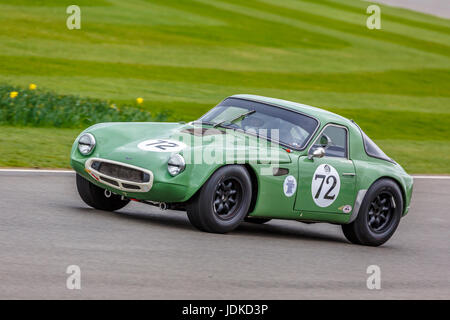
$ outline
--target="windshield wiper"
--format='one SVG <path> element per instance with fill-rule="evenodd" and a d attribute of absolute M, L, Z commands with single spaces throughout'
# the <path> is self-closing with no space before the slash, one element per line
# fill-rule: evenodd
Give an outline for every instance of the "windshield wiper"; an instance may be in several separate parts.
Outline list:
<path fill-rule="evenodd" d="M 235 122 L 235 121 L 242 120 L 249 115 L 254 113 L 256 112 L 255 110 L 251 110 L 234 118 L 230 120 L 224 120 L 213 125 L 214 129 L 215 128 L 227 122 L 229 122 L 231 124 Z"/>
<path fill-rule="evenodd" d="M 205 125 L 203 124 L 208 125 L 214 125 L 214 123 L 208 121 L 196 120 L 191 123 L 195 125 L 196 124 Z"/>

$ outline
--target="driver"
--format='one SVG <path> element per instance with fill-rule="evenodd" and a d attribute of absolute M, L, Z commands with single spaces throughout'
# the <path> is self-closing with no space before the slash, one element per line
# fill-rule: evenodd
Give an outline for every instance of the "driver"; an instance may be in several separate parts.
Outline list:
<path fill-rule="evenodd" d="M 255 129 L 255 130 L 262 129 L 265 122 L 261 119 L 257 117 L 253 116 L 249 116 L 249 117 L 244 118 L 241 123 L 241 125 L 244 130 Z"/>

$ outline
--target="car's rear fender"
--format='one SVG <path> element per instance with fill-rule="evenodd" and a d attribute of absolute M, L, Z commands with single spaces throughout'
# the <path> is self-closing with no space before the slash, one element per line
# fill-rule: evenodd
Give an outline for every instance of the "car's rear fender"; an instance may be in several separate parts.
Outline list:
<path fill-rule="evenodd" d="M 389 179 L 393 181 L 398 185 L 400 190 L 401 190 L 403 202 L 403 216 L 406 215 L 409 209 L 412 194 L 413 182 L 413 178 L 404 171 L 401 167 L 396 164 L 388 162 L 384 163 L 380 160 L 375 162 L 360 161 L 354 160 L 357 179 L 356 193 L 357 193 L 353 211 L 349 218 L 348 223 L 349 223 L 355 220 L 359 212 L 359 208 L 364 197 L 367 191 L 375 182 L 381 179 Z"/>

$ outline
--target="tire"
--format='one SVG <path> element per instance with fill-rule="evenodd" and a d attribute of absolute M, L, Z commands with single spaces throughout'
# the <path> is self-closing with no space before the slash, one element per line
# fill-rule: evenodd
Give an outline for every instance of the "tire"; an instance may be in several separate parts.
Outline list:
<path fill-rule="evenodd" d="M 229 165 L 220 168 L 213 174 L 203 186 L 192 202 L 188 205 L 187 210 L 188 217 L 193 226 L 202 231 L 214 233 L 226 233 L 235 230 L 247 215 L 250 206 L 252 195 L 252 186 L 249 174 L 243 166 L 235 165 Z"/>
<path fill-rule="evenodd" d="M 245 222 L 257 224 L 263 224 L 268 222 L 272 220 L 273 219 L 267 218 L 256 218 L 246 217 L 244 220 Z"/>
<path fill-rule="evenodd" d="M 196 204 L 197 206 L 198 197 L 199 199 L 199 194 L 198 194 L 189 202 L 191 203 L 187 205 L 187 213 L 188 219 L 190 222 L 192 226 L 201 231 L 207 232 L 207 230 L 202 224 L 199 219 L 198 214 L 194 214 L 193 212 L 195 209 Z"/>
<path fill-rule="evenodd" d="M 401 191 L 397 184 L 393 181 L 388 179 L 382 179 L 377 181 L 369 188 L 361 205 L 357 218 L 351 224 L 342 225 L 342 229 L 345 236 L 351 243 L 369 246 L 380 246 L 390 239 L 398 227 L 403 211 L 403 200 Z"/>
<path fill-rule="evenodd" d="M 131 200 L 122 200 L 120 195 L 111 194 L 109 198 L 105 196 L 105 190 L 95 185 L 78 174 L 76 176 L 76 183 L 78 192 L 81 198 L 87 205 L 96 209 L 108 211 L 115 211 L 120 209 L 126 206 Z"/>

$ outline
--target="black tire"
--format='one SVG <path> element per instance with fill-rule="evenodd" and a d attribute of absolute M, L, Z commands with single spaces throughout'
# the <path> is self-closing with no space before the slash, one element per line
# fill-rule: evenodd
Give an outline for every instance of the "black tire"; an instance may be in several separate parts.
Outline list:
<path fill-rule="evenodd" d="M 186 206 L 188 219 L 193 226 L 198 229 L 198 230 L 207 232 L 207 229 L 202 225 L 198 216 L 198 214 L 193 214 L 193 209 L 194 211 L 198 201 L 199 195 L 198 193 L 190 202 L 187 206 L 187 208 Z"/>
<path fill-rule="evenodd" d="M 257 224 L 263 224 L 268 222 L 272 220 L 273 219 L 267 218 L 258 218 L 246 217 L 244 220 L 245 222 Z"/>
<path fill-rule="evenodd" d="M 361 244 L 357 238 L 353 229 L 355 228 L 349 226 L 353 225 L 351 224 L 353 223 L 346 225 L 342 225 L 342 230 L 347 240 L 354 244 Z"/>
<path fill-rule="evenodd" d="M 226 233 L 231 231 L 238 227 L 247 214 L 250 206 L 252 195 L 252 186 L 249 174 L 243 166 L 235 165 L 229 165 L 220 168 L 213 174 L 203 186 L 192 202 L 188 205 L 187 210 L 188 217 L 193 226 L 202 231 L 217 233 Z"/>
<path fill-rule="evenodd" d="M 357 218 L 351 224 L 342 225 L 342 229 L 345 236 L 351 243 L 371 246 L 379 246 L 383 244 L 391 238 L 398 226 L 403 212 L 403 200 L 401 190 L 395 182 L 389 179 L 382 179 L 377 181 L 369 188 L 361 205 Z"/>
<path fill-rule="evenodd" d="M 113 211 L 118 210 L 122 208 L 128 204 L 131 200 L 122 200 L 120 195 L 111 194 L 109 198 L 105 196 L 105 190 L 95 185 L 78 174 L 76 176 L 76 183 L 78 192 L 81 198 L 87 205 L 96 209 L 108 211 Z"/>

